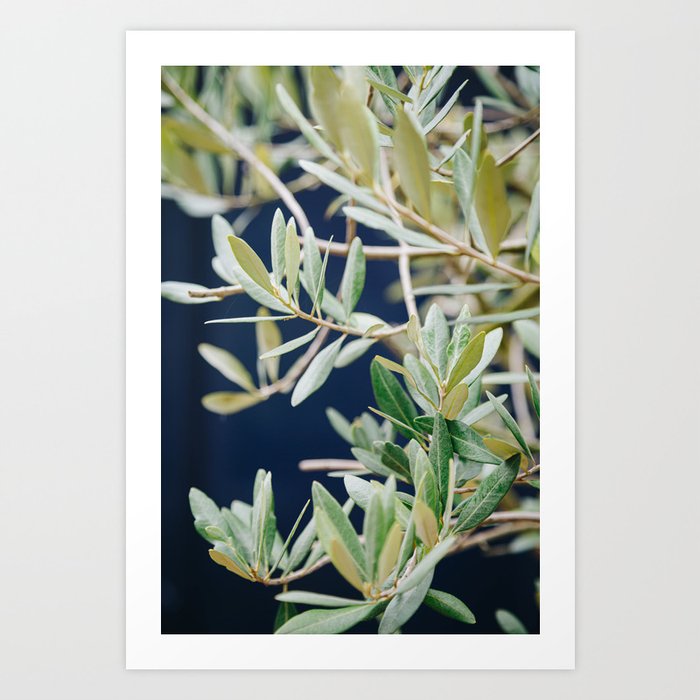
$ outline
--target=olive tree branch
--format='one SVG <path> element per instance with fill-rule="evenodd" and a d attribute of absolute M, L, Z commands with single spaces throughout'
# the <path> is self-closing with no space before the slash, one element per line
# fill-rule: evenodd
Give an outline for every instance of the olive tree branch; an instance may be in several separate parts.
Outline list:
<path fill-rule="evenodd" d="M 475 546 L 485 544 L 493 540 L 521 531 L 539 528 L 540 518 L 538 513 L 519 511 L 506 511 L 492 514 L 487 518 L 476 528 L 458 537 L 453 547 L 449 550 L 449 555 L 455 554 Z M 284 585 L 306 577 L 332 562 L 326 554 L 310 567 L 294 571 L 282 577 L 259 580 L 267 586 L 277 586 Z M 494 527 L 480 531 L 483 526 L 495 525 Z"/>
<path fill-rule="evenodd" d="M 379 187 L 374 191 L 387 205 L 391 205 L 402 215 L 437 240 L 458 249 L 463 254 L 469 256 L 492 268 L 519 279 L 524 282 L 539 284 L 540 280 L 538 276 L 532 274 L 511 266 L 487 255 L 467 244 L 454 238 L 446 232 L 422 217 L 407 207 L 402 205 L 382 191 Z"/>

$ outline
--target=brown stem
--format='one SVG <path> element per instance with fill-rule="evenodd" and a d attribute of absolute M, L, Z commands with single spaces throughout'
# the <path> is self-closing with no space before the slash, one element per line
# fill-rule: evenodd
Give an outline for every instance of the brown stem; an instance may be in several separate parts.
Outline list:
<path fill-rule="evenodd" d="M 515 147 L 515 148 L 502 158 L 496 162 L 496 166 L 500 167 L 511 161 L 531 143 L 540 136 L 540 128 L 539 128 L 529 136 L 522 142 Z"/>

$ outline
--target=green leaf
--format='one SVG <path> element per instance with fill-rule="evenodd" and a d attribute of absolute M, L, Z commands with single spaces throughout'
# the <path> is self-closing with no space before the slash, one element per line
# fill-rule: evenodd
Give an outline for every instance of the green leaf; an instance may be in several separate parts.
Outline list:
<path fill-rule="evenodd" d="M 262 261 L 248 244 L 237 236 L 231 235 L 228 239 L 232 250 L 237 262 L 254 283 L 269 293 L 274 294 L 274 288 L 272 284 L 268 273 Z"/>
<path fill-rule="evenodd" d="M 316 538 L 316 525 L 313 517 L 302 531 L 299 536 L 295 541 L 290 551 L 287 563 L 282 574 L 284 575 L 300 566 L 303 561 L 307 556 Z"/>
<path fill-rule="evenodd" d="M 365 515 L 363 529 L 363 533 L 365 540 L 364 544 L 367 572 L 370 581 L 375 581 L 376 577 L 377 567 L 386 532 L 385 527 L 384 511 L 381 498 L 378 492 L 374 492 L 370 498 Z"/>
<path fill-rule="evenodd" d="M 195 518 L 194 525 L 197 532 L 206 540 L 211 541 L 211 537 L 206 531 L 207 527 L 213 526 L 226 533 L 230 532 L 225 519 L 216 503 L 203 492 L 197 488 L 191 487 L 189 493 L 189 503 L 192 514 Z"/>
<path fill-rule="evenodd" d="M 296 317 L 294 315 L 280 316 L 261 316 L 245 317 L 239 317 L 220 319 L 212 319 L 205 322 L 205 325 L 212 324 L 226 324 L 249 323 L 258 323 L 274 321 L 289 320 Z"/>
<path fill-rule="evenodd" d="M 351 452 L 357 461 L 358 461 L 367 469 L 373 473 L 381 476 L 388 477 L 396 473 L 389 467 L 383 464 L 380 457 L 376 454 L 366 449 L 356 447 L 351 449 Z M 401 476 L 402 480 L 406 480 L 405 477 Z"/>
<path fill-rule="evenodd" d="M 448 364 L 448 378 L 451 374 L 455 364 L 471 339 L 471 330 L 468 323 L 471 314 L 468 306 L 464 305 L 454 323 L 452 331 L 452 336 L 447 350 Z"/>
<path fill-rule="evenodd" d="M 338 98 L 337 113 L 339 118 L 340 137 L 343 149 L 349 153 L 360 170 L 366 181 L 372 183 L 375 179 L 375 175 L 378 151 L 378 129 L 374 114 L 363 104 L 363 96 L 359 95 L 356 89 L 347 82 L 343 82 Z"/>
<path fill-rule="evenodd" d="M 464 219 L 477 247 L 488 255 L 492 255 L 481 226 L 473 199 L 474 195 L 474 185 L 476 174 L 472 159 L 461 148 L 456 151 L 453 162 L 453 174 L 455 188 Z"/>
<path fill-rule="evenodd" d="M 450 250 L 449 246 L 442 244 L 426 234 L 407 229 L 384 216 L 365 208 L 353 206 L 345 206 L 342 211 L 346 216 L 371 229 L 383 231 L 396 240 L 420 247 L 425 247 L 440 250 Z"/>
<path fill-rule="evenodd" d="M 496 399 L 488 390 L 486 394 L 494 409 L 516 440 L 520 446 L 533 462 L 535 461 L 528 445 L 519 427 L 516 422 L 505 407 L 499 402 Z"/>
<path fill-rule="evenodd" d="M 271 230 L 271 253 L 273 276 L 277 285 L 280 285 L 285 274 L 286 267 L 285 264 L 285 242 L 286 228 L 283 214 L 279 208 L 277 208 L 274 215 Z"/>
<path fill-rule="evenodd" d="M 278 608 L 273 627 L 273 631 L 275 632 L 292 618 L 298 614 L 298 612 L 294 604 L 286 602 L 282 602 Z"/>
<path fill-rule="evenodd" d="M 446 419 L 454 420 L 458 417 L 468 398 L 469 392 L 469 387 L 465 384 L 458 384 L 445 396 L 442 408 L 442 412 Z"/>
<path fill-rule="evenodd" d="M 538 387 L 534 376 L 528 367 L 526 366 L 526 371 L 531 392 L 531 396 L 533 405 L 537 415 L 540 419 L 540 395 Z"/>
<path fill-rule="evenodd" d="M 518 335 L 525 349 L 536 357 L 540 358 L 540 331 L 539 324 L 533 321 L 520 319 L 513 322 L 513 327 Z"/>
<path fill-rule="evenodd" d="M 337 147 L 342 149 L 342 142 L 340 132 L 339 102 L 338 98 L 341 85 L 341 80 L 330 66 L 312 66 L 309 71 L 309 101 L 312 113 L 330 139 Z"/>
<path fill-rule="evenodd" d="M 485 235 L 490 251 L 497 255 L 502 240 L 508 228 L 511 215 L 502 171 L 498 169 L 491 154 L 487 153 L 479 170 L 475 191 L 475 204 L 478 218 Z"/>
<path fill-rule="evenodd" d="M 416 208 L 425 218 L 430 219 L 430 172 L 427 149 L 422 129 L 413 115 L 402 110 L 397 110 L 395 118 L 395 126 L 393 135 L 395 160 L 400 179 L 402 190 L 413 203 Z"/>
<path fill-rule="evenodd" d="M 216 563 L 224 567 L 229 571 L 236 574 L 242 578 L 251 581 L 255 580 L 252 575 L 251 575 L 231 557 L 216 549 L 210 549 L 209 552 L 210 558 Z"/>
<path fill-rule="evenodd" d="M 493 513 L 514 482 L 519 470 L 520 460 L 520 455 L 516 454 L 501 463 L 482 481 L 474 494 L 464 502 L 464 506 L 460 508 L 458 520 L 454 528 L 455 533 L 471 529 L 477 526 Z"/>
<path fill-rule="evenodd" d="M 439 412 L 435 417 L 433 429 L 433 437 L 430 445 L 429 458 L 437 476 L 438 487 L 440 496 L 440 500 L 443 509 L 447 501 L 449 480 L 449 463 L 453 455 L 453 447 L 451 438 L 446 421 Z"/>
<path fill-rule="evenodd" d="M 465 414 L 458 419 L 467 426 L 471 426 L 494 412 L 492 405 L 488 400 L 465 413 Z M 504 403 L 508 397 L 508 394 L 503 394 L 496 397 L 500 403 Z"/>
<path fill-rule="evenodd" d="M 296 616 L 276 631 L 276 634 L 338 634 L 346 631 L 363 621 L 373 618 L 382 612 L 384 605 L 377 603 L 359 605 L 327 610 L 310 610 Z"/>
<path fill-rule="evenodd" d="M 352 435 L 352 430 L 350 422 L 335 409 L 330 407 L 326 409 L 326 415 L 331 425 L 338 435 L 351 445 L 355 444 L 354 443 Z"/>
<path fill-rule="evenodd" d="M 427 553 L 416 566 L 413 570 L 401 583 L 397 589 L 399 593 L 404 593 L 417 586 L 429 576 L 432 578 L 432 573 L 437 565 L 449 552 L 453 546 L 455 541 L 454 537 L 448 537 Z"/>
<path fill-rule="evenodd" d="M 539 192 L 540 184 L 538 179 L 532 193 L 530 207 L 528 213 L 526 225 L 526 244 L 525 259 L 527 263 L 530 260 L 535 242 L 540 229 L 540 199 Z"/>
<path fill-rule="evenodd" d="M 483 355 L 485 339 L 485 333 L 482 331 L 469 341 L 469 342 L 456 360 L 448 378 L 446 390 L 449 392 L 464 380 L 478 365 Z"/>
<path fill-rule="evenodd" d="M 393 634 L 413 616 L 423 602 L 432 580 L 432 572 L 429 573 L 418 585 L 403 593 L 394 596 L 387 607 L 382 617 L 378 630 L 379 634 Z"/>
<path fill-rule="evenodd" d="M 310 502 L 308 499 L 296 520 L 286 540 L 283 545 L 277 558 L 270 570 L 273 571 L 277 569 L 282 561 L 283 557 L 287 550 L 295 534 L 306 511 Z"/>
<path fill-rule="evenodd" d="M 371 378 L 374 396 L 378 406 L 383 412 L 407 426 L 412 427 L 413 420 L 417 415 L 416 408 L 393 374 L 374 359 L 370 367 Z M 400 432 L 406 437 L 411 437 L 410 432 L 401 427 Z"/>
<path fill-rule="evenodd" d="M 415 524 L 417 534 L 420 539 L 427 547 L 431 547 L 435 546 L 438 540 L 438 524 L 434 511 L 423 501 L 418 496 L 414 503 L 412 514 L 413 520 Z M 418 491 L 422 491 L 421 486 Z"/>
<path fill-rule="evenodd" d="M 271 318 L 266 308 L 260 308 L 258 311 L 258 316 L 267 320 L 256 324 L 255 328 L 256 334 L 256 343 L 259 357 L 277 348 L 282 343 L 282 337 L 279 329 L 276 324 Z M 274 383 L 279 377 L 279 360 L 277 355 L 263 360 L 263 365 L 268 376 Z"/>
<path fill-rule="evenodd" d="M 307 369 L 297 383 L 292 394 L 291 403 L 292 406 L 297 406 L 322 386 L 328 378 L 333 368 L 335 361 L 343 343 L 345 336 L 341 336 L 325 348 L 312 360 Z"/>
<path fill-rule="evenodd" d="M 198 344 L 198 352 L 206 362 L 217 370 L 230 381 L 247 390 L 253 392 L 258 391 L 251 376 L 243 364 L 233 355 L 224 349 L 205 343 Z"/>
<path fill-rule="evenodd" d="M 262 401 L 261 396 L 240 392 L 222 392 L 212 392 L 202 397 L 201 402 L 204 408 L 214 413 L 221 415 L 230 415 L 241 411 Z"/>
<path fill-rule="evenodd" d="M 429 589 L 425 597 L 424 602 L 428 607 L 445 616 L 467 624 L 473 624 L 477 621 L 470 609 L 460 600 L 451 594 L 433 589 Z"/>
<path fill-rule="evenodd" d="M 408 457 L 401 447 L 388 441 L 374 441 L 373 446 L 375 450 L 379 455 L 383 464 L 405 481 L 409 480 L 411 476 Z"/>
<path fill-rule="evenodd" d="M 495 616 L 498 623 L 502 630 L 508 634 L 529 634 L 521 621 L 513 614 L 506 610 L 500 609 L 496 611 Z"/>
<path fill-rule="evenodd" d="M 253 537 L 253 548 L 258 570 L 267 571 L 270 561 L 270 556 L 276 530 L 276 519 L 274 513 L 273 498 L 271 480 L 272 476 L 270 472 L 265 473 L 264 470 L 259 470 L 258 474 L 263 473 L 262 483 L 255 489 L 251 526 Z"/>
<path fill-rule="evenodd" d="M 425 452 L 414 440 L 409 445 L 409 458 L 412 480 L 420 492 L 420 497 L 438 517 L 441 512 L 439 494 L 439 489 L 437 479 L 437 475 L 430 460 Z"/>
<path fill-rule="evenodd" d="M 299 275 L 301 251 L 297 233 L 296 224 L 294 218 L 290 218 L 286 228 L 285 239 L 285 263 L 287 282 L 286 280 L 287 291 L 290 299 L 296 296 L 296 287 Z"/>
<path fill-rule="evenodd" d="M 299 337 L 286 342 L 260 355 L 260 359 L 263 360 L 280 356 L 309 343 L 315 337 L 321 326 L 316 326 L 312 331 Z"/>
<path fill-rule="evenodd" d="M 397 521 L 390 529 L 386 537 L 384 545 L 381 552 L 378 564 L 377 579 L 378 584 L 381 585 L 385 582 L 397 564 L 403 537 L 401 527 Z"/>
<path fill-rule="evenodd" d="M 432 363 L 437 369 L 441 379 L 445 378 L 447 366 L 447 350 L 450 339 L 450 333 L 448 324 L 444 314 L 437 304 L 432 304 L 429 310 L 424 324 L 422 330 L 422 337 L 426 352 Z"/>
<path fill-rule="evenodd" d="M 496 456 L 492 454 L 485 448 L 481 436 L 474 430 L 460 421 L 448 421 L 447 425 L 451 436 L 453 449 L 461 458 L 481 463 L 495 464 L 501 460 Z"/>
<path fill-rule="evenodd" d="M 459 97 L 461 91 L 468 81 L 469 80 L 465 80 L 450 97 L 441 108 L 437 114 L 430 120 L 430 122 L 423 127 L 423 131 L 426 135 L 433 130 L 447 116 Z"/>
<path fill-rule="evenodd" d="M 484 346 L 481 358 L 477 365 L 467 376 L 464 381 L 470 386 L 478 377 L 490 364 L 497 353 L 501 343 L 503 335 L 503 328 L 497 328 L 487 333 L 484 339 Z"/>
<path fill-rule="evenodd" d="M 312 493 L 314 505 L 314 518 L 316 518 L 316 512 L 321 511 L 326 515 L 330 526 L 329 530 L 323 533 L 318 521 L 316 521 L 319 537 L 326 550 L 330 555 L 330 540 L 334 538 L 342 543 L 350 555 L 361 576 L 366 576 L 366 564 L 364 551 L 357 535 L 347 515 L 332 495 L 318 482 L 314 481 L 312 487 Z"/>
<path fill-rule="evenodd" d="M 325 157 L 338 165 L 342 165 L 341 161 L 333 151 L 308 121 L 299 109 L 294 101 L 281 84 L 277 84 L 276 89 L 278 98 L 283 108 L 296 124 L 309 143 Z"/>
<path fill-rule="evenodd" d="M 372 338 L 360 338 L 350 342 L 342 349 L 337 358 L 335 364 L 335 368 L 341 368 L 349 365 L 353 362 L 358 359 L 373 345 L 378 341 Z"/>
<path fill-rule="evenodd" d="M 522 309 L 517 311 L 498 313 L 480 315 L 471 317 L 469 323 L 473 325 L 489 323 L 506 323 L 523 319 L 533 318 L 540 315 L 540 311 L 539 307 L 532 307 L 534 308 Z"/>
<path fill-rule="evenodd" d="M 404 367 L 409 374 L 416 388 L 414 390 L 410 380 L 406 382 L 407 388 L 413 399 L 427 412 L 434 412 L 439 403 L 439 391 L 432 374 L 418 358 L 411 354 L 404 355 Z M 415 392 L 418 392 L 417 397 Z"/>
<path fill-rule="evenodd" d="M 341 284 L 341 290 L 342 302 L 347 318 L 352 313 L 360 298 L 364 287 L 366 270 L 365 265 L 365 258 L 362 243 L 359 238 L 355 238 L 351 243 Z"/>
<path fill-rule="evenodd" d="M 365 600 L 358 600 L 305 591 L 288 591 L 275 596 L 276 600 L 283 602 L 314 606 L 333 608 L 365 604 Z"/>
<path fill-rule="evenodd" d="M 302 274 L 302 282 L 309 296 L 312 300 L 314 308 L 311 313 L 313 314 L 318 303 L 322 301 L 322 296 L 324 285 L 324 265 L 313 230 L 308 227 L 304 233 L 304 243 L 303 247 L 304 259 Z"/>
<path fill-rule="evenodd" d="M 390 214 L 388 208 L 376 199 L 370 190 L 356 185 L 346 178 L 313 162 L 304 160 L 300 160 L 298 164 L 305 171 L 315 176 L 324 184 L 354 200 L 359 204 L 379 212 L 386 214 Z"/>
<path fill-rule="evenodd" d="M 220 301 L 219 297 L 205 297 L 197 298 L 189 296 L 189 291 L 197 291 L 199 292 L 208 291 L 207 287 L 198 284 L 174 281 L 161 282 L 161 296 L 166 299 L 173 302 L 185 304 L 197 304 L 208 303 L 214 301 Z"/>

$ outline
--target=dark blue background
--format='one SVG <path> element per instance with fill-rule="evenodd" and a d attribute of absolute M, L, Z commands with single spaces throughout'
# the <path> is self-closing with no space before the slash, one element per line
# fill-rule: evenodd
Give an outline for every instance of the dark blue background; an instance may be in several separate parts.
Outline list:
<path fill-rule="evenodd" d="M 297 470 L 300 459 L 328 457 L 351 458 L 348 445 L 337 436 L 326 420 L 324 409 L 331 405 L 351 420 L 372 404 L 368 368 L 372 352 L 345 369 L 335 370 L 322 389 L 293 410 L 288 395 L 279 395 L 234 416 L 220 417 L 205 410 L 200 403 L 201 396 L 211 391 L 236 389 L 197 354 L 197 343 L 208 342 L 231 350 L 255 374 L 255 333 L 253 325 L 203 325 L 206 319 L 255 314 L 258 305 L 241 295 L 216 303 L 186 306 L 162 301 L 162 503 L 162 633 L 271 633 L 277 604 L 273 598 L 278 589 L 248 583 L 214 564 L 207 555 L 208 544 L 195 533 L 188 504 L 189 487 L 198 486 L 220 505 L 228 505 L 233 498 L 250 502 L 255 471 L 261 467 L 272 471 L 279 529 L 285 536 L 308 497 L 313 477 Z M 495 557 L 473 549 L 444 561 L 438 568 L 432 586 L 450 592 L 463 599 L 476 615 L 477 624 L 468 626 L 445 618 L 428 609 L 421 609 L 403 629 L 404 633 L 498 633 L 493 611 L 503 607 L 517 614 L 530 632 L 539 632 L 539 613 L 535 600 L 534 581 L 539 575 L 539 562 L 533 553 Z M 194 219 L 184 214 L 172 201 L 162 201 L 162 279 L 194 282 L 215 287 L 224 283 L 211 270 L 212 247 L 209 219 Z M 398 276 L 394 262 L 369 262 L 366 288 L 357 310 L 372 312 L 391 322 L 405 322 L 404 305 L 386 303 L 384 288 Z M 322 190 L 304 193 L 298 198 L 320 237 L 343 240 L 345 223 L 339 217 L 325 222 L 323 214 L 334 193 Z M 329 565 L 299 584 L 300 589 L 354 596 L 353 591 Z M 269 232 L 274 206 L 265 206 L 244 235 L 269 265 Z M 329 287 L 336 290 L 342 269 L 342 259 L 329 259 Z M 308 330 L 301 322 L 291 321 L 282 325 L 285 341 Z M 341 480 L 317 477 L 341 500 L 346 498 Z M 366 244 L 383 242 L 372 233 L 359 230 Z M 355 631 L 376 632 L 376 623 L 366 623 Z M 282 373 L 294 359 L 282 357 Z"/>

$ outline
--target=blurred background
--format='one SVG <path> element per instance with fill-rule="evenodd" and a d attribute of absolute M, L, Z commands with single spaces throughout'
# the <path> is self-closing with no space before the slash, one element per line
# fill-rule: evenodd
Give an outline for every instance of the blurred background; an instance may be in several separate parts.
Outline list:
<path fill-rule="evenodd" d="M 352 458 L 347 444 L 333 431 L 324 414 L 329 405 L 351 420 L 374 403 L 368 375 L 372 351 L 346 368 L 335 370 L 323 388 L 293 410 L 288 395 L 279 395 L 237 414 L 223 418 L 202 408 L 200 398 L 208 392 L 231 389 L 231 384 L 200 357 L 196 346 L 204 341 L 230 350 L 249 368 L 256 367 L 255 330 L 252 325 L 203 325 L 207 319 L 256 314 L 257 305 L 243 294 L 216 303 L 186 306 L 162 300 L 162 412 L 161 416 L 162 632 L 166 634 L 240 633 L 271 633 L 277 606 L 274 596 L 280 589 L 250 584 L 210 562 L 207 543 L 196 534 L 188 502 L 188 489 L 196 485 L 221 506 L 236 498 L 250 503 L 255 472 L 261 467 L 272 471 L 279 531 L 288 532 L 310 494 L 312 480 L 319 479 L 342 503 L 346 496 L 341 480 L 298 471 L 298 461 L 309 458 Z M 535 583 L 540 574 L 537 550 L 503 554 L 506 543 L 492 545 L 489 552 L 472 549 L 443 561 L 436 571 L 433 587 L 455 594 L 467 604 L 477 617 L 476 625 L 466 625 L 443 617 L 424 607 L 403 627 L 403 633 L 501 634 L 493 613 L 501 607 L 517 615 L 531 634 L 540 632 Z M 212 270 L 211 218 L 191 218 L 171 199 L 162 199 L 162 280 L 186 280 L 213 287 L 223 284 Z M 406 312 L 401 298 L 393 302 L 386 288 L 398 278 L 396 262 L 369 261 L 367 283 L 358 310 L 371 312 L 392 323 L 404 323 Z M 344 218 L 325 219 L 323 212 L 337 193 L 322 187 L 296 195 L 319 236 L 343 240 Z M 269 230 L 277 203 L 263 205 L 244 233 L 246 239 L 269 265 Z M 302 589 L 353 596 L 353 590 L 330 565 L 304 580 Z M 449 83 L 455 89 L 466 77 L 470 78 L 459 99 L 465 106 L 485 91 L 474 72 L 461 67 Z M 328 287 L 335 291 L 341 279 L 343 259 L 329 258 Z M 308 330 L 306 325 L 294 319 L 280 326 L 286 341 Z M 385 238 L 360 226 L 357 232 L 365 244 L 386 244 Z M 351 633 L 376 632 L 376 621 L 356 627 Z M 281 357 L 281 374 L 299 353 Z M 362 515 L 356 507 L 351 519 L 359 526 Z M 224 215 L 232 222 L 240 212 Z"/>

